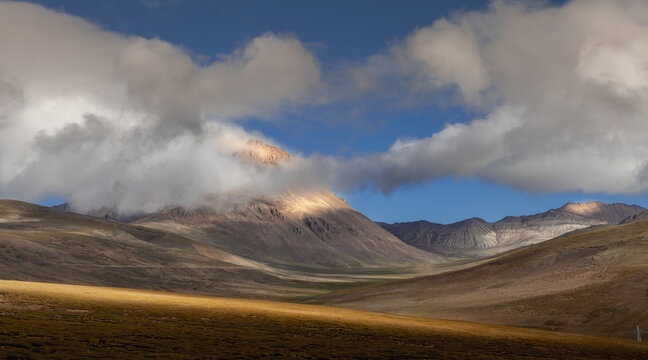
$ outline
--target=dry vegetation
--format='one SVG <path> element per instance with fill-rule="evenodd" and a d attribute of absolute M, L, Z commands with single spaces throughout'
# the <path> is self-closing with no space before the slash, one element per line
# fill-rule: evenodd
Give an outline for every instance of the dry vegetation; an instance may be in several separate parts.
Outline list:
<path fill-rule="evenodd" d="M 233 358 L 380 358 L 412 358 L 483 359 L 516 358 L 552 359 L 557 358 L 592 359 L 642 359 L 648 354 L 648 347 L 631 341 L 552 333 L 534 330 L 448 321 L 433 320 L 306 305 L 173 294 L 148 291 L 11 281 L 0 281 L 0 350 L 4 358 Z"/>

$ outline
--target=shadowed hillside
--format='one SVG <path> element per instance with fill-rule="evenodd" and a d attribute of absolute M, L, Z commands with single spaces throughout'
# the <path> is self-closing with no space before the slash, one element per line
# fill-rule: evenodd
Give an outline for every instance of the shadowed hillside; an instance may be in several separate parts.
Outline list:
<path fill-rule="evenodd" d="M 455 272 L 341 291 L 321 297 L 318 302 L 367 310 L 491 323 L 533 327 L 545 329 L 630 338 L 634 337 L 635 325 L 639 324 L 648 327 L 648 227 L 648 220 L 630 224 L 568 235 L 514 251 L 481 265 Z"/>

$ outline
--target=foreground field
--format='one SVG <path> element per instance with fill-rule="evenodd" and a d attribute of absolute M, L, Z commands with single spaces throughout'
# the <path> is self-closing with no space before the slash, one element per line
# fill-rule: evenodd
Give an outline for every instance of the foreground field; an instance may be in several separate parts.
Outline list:
<path fill-rule="evenodd" d="M 151 358 L 271 358 L 408 358 L 485 359 L 510 358 L 639 359 L 648 357 L 648 346 L 633 341 L 554 333 L 536 330 L 450 321 L 442 321 L 326 307 L 273 302 L 206 297 L 136 290 L 10 281 L 0 281 L 0 353 L 5 358 Z"/>

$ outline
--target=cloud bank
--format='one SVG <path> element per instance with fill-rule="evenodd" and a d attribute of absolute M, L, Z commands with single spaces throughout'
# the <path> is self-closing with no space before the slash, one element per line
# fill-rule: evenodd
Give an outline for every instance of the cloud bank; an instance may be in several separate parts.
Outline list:
<path fill-rule="evenodd" d="M 269 191 L 277 185 L 268 179 L 267 171 L 241 161 L 233 155 L 252 137 L 264 139 L 262 134 L 245 133 L 234 121 L 251 116 L 265 117 L 281 112 L 283 108 L 310 102 L 309 94 L 321 84 L 318 60 L 295 38 L 268 33 L 253 39 L 246 45 L 205 65 L 198 64 L 182 49 L 161 40 L 124 36 L 105 31 L 79 18 L 25 3 L 0 2 L 0 179 L 0 195 L 35 201 L 50 194 L 66 198 L 80 211 L 104 206 L 113 207 L 121 211 L 150 211 L 169 204 L 192 204 L 209 194 L 221 194 L 234 191 Z"/>
<path fill-rule="evenodd" d="M 107 206 L 122 211 L 152 211 L 164 206 L 195 204 L 208 195 L 240 192 L 268 194 L 295 187 L 327 185 L 344 192 L 367 185 L 388 192 L 402 185 L 431 181 L 441 176 L 478 177 L 530 191 L 573 191 L 630 194 L 648 191 L 648 5 L 643 1 L 576 0 L 559 7 L 496 0 L 486 12 L 461 12 L 414 31 L 384 52 L 368 58 L 364 64 L 348 68 L 343 82 L 331 74 L 322 74 L 317 58 L 295 37 L 267 33 L 210 62 L 197 62 L 187 51 L 164 41 L 110 33 L 81 19 L 26 3 L 0 2 L 0 195 L 34 201 L 50 194 L 66 198 L 81 211 Z M 385 153 L 348 159 L 323 156 L 299 157 L 280 168 L 254 166 L 235 156 L 251 137 L 273 143 L 262 134 L 245 132 L 236 122 L 249 117 L 279 116 L 286 108 L 315 106 L 327 101 L 339 101 L 341 94 L 361 91 L 366 98 L 386 89 L 419 100 L 441 97 L 482 115 L 470 122 L 450 124 L 430 137 L 397 140 Z"/>
<path fill-rule="evenodd" d="M 621 1 L 577 0 L 560 7 L 531 6 L 522 2 L 494 1 L 488 11 L 460 13 L 417 30 L 386 53 L 376 55 L 365 64 L 352 70 L 365 86 L 379 86 L 383 79 L 399 73 L 402 88 L 419 97 L 441 92 L 450 93 L 449 101 L 458 101 L 465 107 L 486 115 L 467 124 L 451 124 L 438 133 L 426 138 L 398 140 L 389 151 L 364 162 L 357 158 L 347 171 L 353 175 L 351 183 L 373 184 L 386 192 L 404 184 L 432 180 L 438 176 L 479 177 L 531 191 L 573 191 L 630 194 L 648 191 L 648 30 L 648 4 L 644 1 Z M 364 171 L 356 172 L 358 163 L 362 163 Z"/>

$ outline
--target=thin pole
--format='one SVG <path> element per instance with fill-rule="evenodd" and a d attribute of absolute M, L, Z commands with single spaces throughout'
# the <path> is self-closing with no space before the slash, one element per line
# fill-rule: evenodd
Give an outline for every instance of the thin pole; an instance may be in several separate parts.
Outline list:
<path fill-rule="evenodd" d="M 638 325 L 636 326 L 637 336 L 637 341 L 642 342 L 642 338 L 643 330 L 640 329 Z"/>

